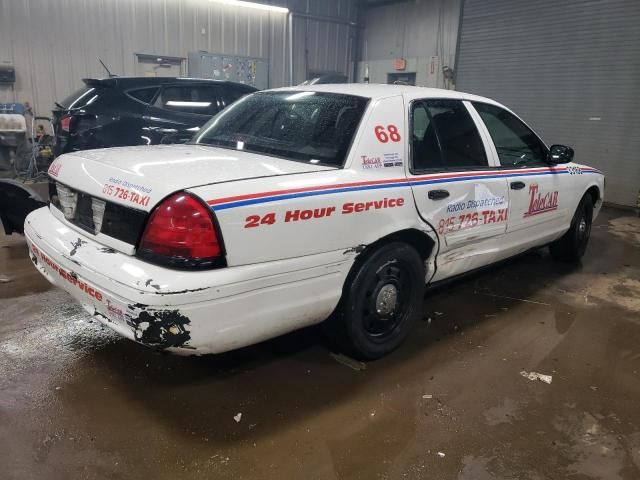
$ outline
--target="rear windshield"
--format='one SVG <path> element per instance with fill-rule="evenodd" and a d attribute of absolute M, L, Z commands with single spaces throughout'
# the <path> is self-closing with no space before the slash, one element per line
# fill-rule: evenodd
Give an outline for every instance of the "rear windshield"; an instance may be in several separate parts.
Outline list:
<path fill-rule="evenodd" d="M 70 95 L 61 102 L 58 103 L 66 109 L 74 109 L 83 108 L 93 103 L 104 93 L 105 89 L 104 87 L 94 87 L 84 86 Z"/>
<path fill-rule="evenodd" d="M 335 166 L 342 166 L 367 104 L 367 99 L 355 96 L 329 93 L 292 91 L 290 92 L 261 92 L 245 97 L 223 111 L 206 124 L 194 138 L 195 143 L 276 156 L 290 160 Z"/>

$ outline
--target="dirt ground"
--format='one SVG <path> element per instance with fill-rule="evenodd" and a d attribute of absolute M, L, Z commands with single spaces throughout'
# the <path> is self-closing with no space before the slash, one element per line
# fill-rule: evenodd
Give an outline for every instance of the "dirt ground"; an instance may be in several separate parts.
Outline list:
<path fill-rule="evenodd" d="M 536 252 L 427 294 L 424 304 L 424 318 L 404 346 L 390 356 L 358 370 L 331 357 L 317 329 L 309 329 L 230 354 L 199 358 L 184 358 L 161 354 L 121 338 L 90 318 L 65 292 L 51 288 L 30 264 L 22 237 L 0 237 L 0 477 L 4 479 L 195 479 L 387 479 L 640 479 L 640 220 L 631 213 L 605 209 L 593 229 L 592 240 L 582 265 L 574 267 L 554 262 L 545 251 Z M 552 384 L 523 377 L 521 371 L 552 375 Z"/>

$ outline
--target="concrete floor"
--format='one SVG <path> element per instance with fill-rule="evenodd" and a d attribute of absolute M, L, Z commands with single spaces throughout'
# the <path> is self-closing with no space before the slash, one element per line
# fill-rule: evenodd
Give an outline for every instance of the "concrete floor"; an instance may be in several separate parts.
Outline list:
<path fill-rule="evenodd" d="M 628 213 L 605 209 L 594 228 L 592 240 L 582 266 L 572 267 L 552 261 L 545 251 L 534 253 L 430 294 L 425 299 L 424 316 L 407 343 L 395 353 L 358 371 L 338 362 L 327 352 L 316 329 L 301 331 L 267 343 L 217 357 L 183 358 L 160 354 L 120 338 L 91 319 L 62 291 L 51 288 L 29 263 L 22 237 L 0 238 L 0 274 L 11 281 L 0 285 L 0 477 L 9 479 L 154 478 L 377 479 L 640 479 L 640 220 Z M 553 375 L 551 385 L 522 377 L 521 370 Z"/>

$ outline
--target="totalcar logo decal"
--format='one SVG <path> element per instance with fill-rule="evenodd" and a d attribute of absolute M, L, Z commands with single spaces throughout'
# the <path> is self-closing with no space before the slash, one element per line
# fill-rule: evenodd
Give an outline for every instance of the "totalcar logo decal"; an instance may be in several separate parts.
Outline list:
<path fill-rule="evenodd" d="M 379 156 L 373 157 L 372 157 L 365 155 L 361 155 L 362 168 L 364 169 L 381 168 L 383 164 L 381 159 Z"/>
<path fill-rule="evenodd" d="M 528 211 L 524 213 L 524 217 L 527 217 L 552 211 L 557 210 L 558 204 L 558 191 L 554 191 L 545 193 L 539 192 L 539 188 L 537 184 L 533 184 L 529 186 L 530 200 Z"/>
<path fill-rule="evenodd" d="M 494 178 L 506 178 L 551 175 L 565 174 L 569 173 L 565 167 L 550 168 L 546 167 L 527 169 L 500 169 L 428 175 L 416 177 L 367 181 L 299 188 L 247 194 L 221 198 L 208 201 L 209 206 L 216 211 L 297 198 L 367 190 L 417 186 L 417 185 L 436 184 Z M 582 168 L 583 173 L 593 173 L 602 174 L 597 169 Z"/>

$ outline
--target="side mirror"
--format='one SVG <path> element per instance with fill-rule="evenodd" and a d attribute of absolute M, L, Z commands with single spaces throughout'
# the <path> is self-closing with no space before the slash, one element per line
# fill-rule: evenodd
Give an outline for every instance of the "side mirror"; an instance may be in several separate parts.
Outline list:
<path fill-rule="evenodd" d="M 550 147 L 549 159 L 550 163 L 556 164 L 560 164 L 569 163 L 573 160 L 574 154 L 574 150 L 570 147 L 564 145 L 556 144 Z"/>

